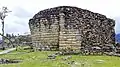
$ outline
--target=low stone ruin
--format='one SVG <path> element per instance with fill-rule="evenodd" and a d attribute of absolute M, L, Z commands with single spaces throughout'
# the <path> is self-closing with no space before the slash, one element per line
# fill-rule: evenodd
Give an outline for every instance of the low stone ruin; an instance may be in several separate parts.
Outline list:
<path fill-rule="evenodd" d="M 79 8 L 78 7 L 66 6 L 58 6 L 60 7 L 56 7 L 43 10 L 34 15 L 29 21 L 29 25 L 31 33 L 32 38 L 32 42 L 36 42 L 40 43 L 37 45 L 43 45 L 54 46 L 54 48 L 58 48 L 59 50 L 69 48 L 73 49 L 77 49 L 81 47 L 85 47 L 86 45 L 90 46 L 89 45 L 95 46 L 93 45 L 101 45 L 101 47 L 104 47 L 106 45 L 111 45 L 115 44 L 115 29 L 114 31 L 115 21 L 112 19 L 108 18 L 105 16 L 101 14 L 92 12 L 88 10 Z M 38 48 L 38 46 L 34 46 L 37 48 Z"/>
<path fill-rule="evenodd" d="M 21 60 L 11 59 L 6 59 L 0 58 L 0 64 L 5 64 L 16 63 L 23 62 Z"/>
<path fill-rule="evenodd" d="M 48 55 L 47 59 L 55 59 L 57 55 L 53 54 L 52 55 Z"/>

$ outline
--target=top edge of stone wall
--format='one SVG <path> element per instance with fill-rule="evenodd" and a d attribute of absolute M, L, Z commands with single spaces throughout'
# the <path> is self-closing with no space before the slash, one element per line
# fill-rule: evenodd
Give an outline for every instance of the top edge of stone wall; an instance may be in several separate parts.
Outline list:
<path fill-rule="evenodd" d="M 54 17 L 56 16 L 58 18 L 60 13 L 64 13 L 66 16 L 67 14 L 71 14 L 76 12 L 78 15 L 82 15 L 83 14 L 84 15 L 84 14 L 87 14 L 88 16 L 92 16 L 91 18 L 88 18 L 91 19 L 92 17 L 98 19 L 98 20 L 106 20 L 106 19 L 110 21 L 115 22 L 116 21 L 110 18 L 108 18 L 104 15 L 103 14 L 93 12 L 86 9 L 82 9 L 82 8 L 74 7 L 74 6 L 58 6 L 58 7 L 48 8 L 48 9 L 45 9 L 38 12 L 38 13 L 37 13 L 33 16 L 34 17 L 29 20 L 29 24 L 31 23 L 30 21 L 33 21 L 33 24 L 36 19 L 40 20 L 41 18 L 46 18 L 49 21 L 51 18 L 50 18 L 52 16 Z M 81 18 L 83 18 L 83 16 L 81 16 Z M 80 16 L 79 17 L 80 17 Z"/>

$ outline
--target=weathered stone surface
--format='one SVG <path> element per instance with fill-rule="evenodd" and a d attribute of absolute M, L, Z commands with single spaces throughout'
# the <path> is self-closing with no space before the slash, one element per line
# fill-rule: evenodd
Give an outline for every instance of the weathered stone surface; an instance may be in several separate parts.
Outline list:
<path fill-rule="evenodd" d="M 0 58 L 0 64 L 4 64 L 17 63 L 22 62 L 22 60 L 9 59 L 6 59 Z"/>
<path fill-rule="evenodd" d="M 29 21 L 30 30 L 32 35 L 32 40 L 33 42 L 37 42 L 43 45 L 56 45 L 58 49 L 59 48 L 61 49 L 64 48 L 77 48 L 81 46 L 90 45 L 113 45 L 115 42 L 115 30 L 114 32 L 115 21 L 105 16 L 98 13 L 94 13 L 88 10 L 83 9 L 75 7 L 67 6 L 59 6 L 61 7 L 57 7 L 43 10 L 34 15 L 35 16 L 31 19 Z"/>

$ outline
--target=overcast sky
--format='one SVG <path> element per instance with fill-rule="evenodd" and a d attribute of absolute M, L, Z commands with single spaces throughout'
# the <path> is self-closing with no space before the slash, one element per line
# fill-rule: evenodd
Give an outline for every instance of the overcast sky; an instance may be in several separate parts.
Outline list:
<path fill-rule="evenodd" d="M 58 6 L 75 6 L 80 8 L 87 9 L 94 12 L 100 13 L 107 16 L 108 18 L 112 18 L 112 19 L 116 20 L 116 24 L 115 29 L 116 33 L 120 33 L 120 0 L 0 0 L 0 7 L 5 6 L 7 6 L 9 10 L 13 11 L 6 17 L 5 22 L 5 32 L 8 33 L 20 34 L 24 34 L 25 32 L 29 32 L 29 28 L 28 23 L 29 19 L 33 17 L 33 15 L 40 11 L 41 10 Z M 0 24 L 0 30 L 1 28 L 1 22 Z M 1 33 L 1 29 L 0 31 Z"/>

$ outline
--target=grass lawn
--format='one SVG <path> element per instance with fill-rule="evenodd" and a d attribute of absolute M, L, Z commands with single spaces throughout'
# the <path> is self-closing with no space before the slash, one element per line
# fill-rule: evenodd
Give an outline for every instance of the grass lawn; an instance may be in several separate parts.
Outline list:
<path fill-rule="evenodd" d="M 84 56 L 76 55 L 72 55 L 72 58 L 66 61 L 65 61 L 61 59 L 67 57 L 65 56 L 57 56 L 57 58 L 55 60 L 47 59 L 47 55 L 49 55 L 55 52 L 53 51 L 46 51 L 38 52 L 24 53 L 26 51 L 22 51 L 18 50 L 20 51 L 15 51 L 11 53 L 4 55 L 0 55 L 0 58 L 13 59 L 20 59 L 24 61 L 19 63 L 13 64 L 0 64 L 0 67 L 120 67 L 120 57 L 108 56 Z M 75 62 L 75 64 L 68 64 L 68 62 L 70 62 L 74 60 Z"/>
<path fill-rule="evenodd" d="M 0 50 L 1 53 L 3 50 Z"/>

